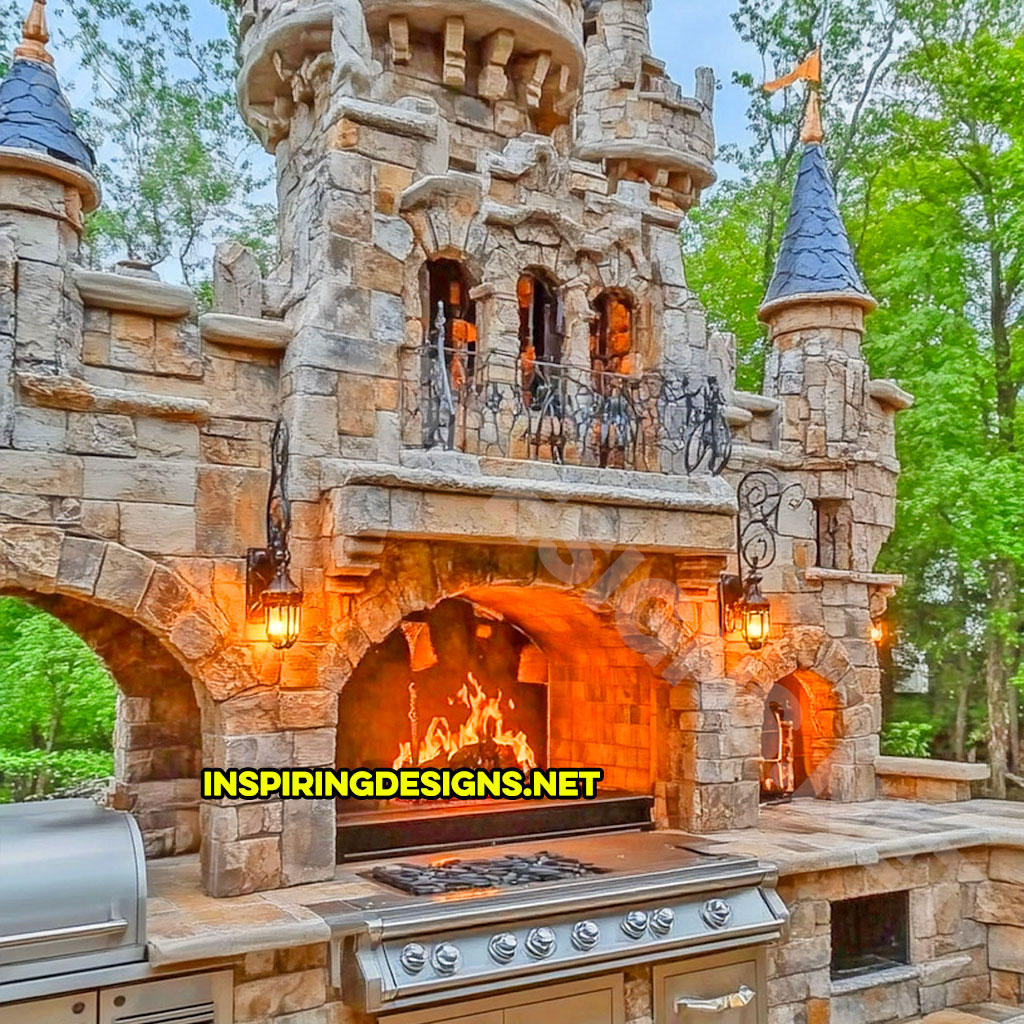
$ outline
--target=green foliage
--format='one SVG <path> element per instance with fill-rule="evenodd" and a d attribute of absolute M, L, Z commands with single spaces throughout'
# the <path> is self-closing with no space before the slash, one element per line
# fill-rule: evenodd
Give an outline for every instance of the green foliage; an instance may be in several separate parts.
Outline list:
<path fill-rule="evenodd" d="M 932 756 L 931 746 L 935 728 L 933 724 L 907 721 L 891 721 L 884 727 L 881 739 L 881 749 L 883 754 L 890 756 L 898 756 L 922 758 L 928 758 Z"/>
<path fill-rule="evenodd" d="M 116 685 L 99 659 L 79 637 L 47 613 L 8 596 L 0 599 L 0 800 L 20 799 L 29 794 L 43 795 L 79 779 L 111 774 L 111 745 L 116 705 Z"/>
<path fill-rule="evenodd" d="M 933 705 L 952 755 L 963 756 L 980 698 L 995 726 L 1005 732 L 1006 696 L 1023 674 L 1020 645 L 1023 605 L 1018 581 L 1024 579 L 1024 438 L 1019 397 L 1024 386 L 1024 112 L 1019 96 L 1024 64 L 1019 3 L 1008 0 L 834 0 L 829 4 L 784 0 L 740 0 L 734 20 L 740 32 L 761 53 L 766 79 L 793 66 L 818 38 L 824 42 L 826 148 L 837 177 L 839 199 L 865 280 L 881 306 L 868 322 L 865 349 L 874 377 L 893 377 L 916 396 L 916 406 L 898 420 L 898 450 L 902 465 L 896 529 L 878 567 L 904 573 L 907 581 L 892 608 L 894 630 L 927 657 L 933 689 Z M 685 237 L 690 282 L 708 305 L 713 325 L 739 332 L 741 386 L 757 387 L 764 339 L 751 315 L 769 277 L 793 172 L 793 132 L 803 101 L 801 88 L 778 109 L 749 78 L 736 79 L 751 89 L 750 126 L 755 141 L 749 150 L 730 154 L 741 178 L 717 190 Z"/>
<path fill-rule="evenodd" d="M 171 0 L 68 0 L 76 27 L 71 39 L 93 84 L 82 121 L 86 134 L 104 143 L 98 174 L 104 187 L 104 206 L 90 217 L 86 238 L 88 259 L 96 266 L 124 256 L 154 264 L 174 259 L 185 282 L 198 288 L 209 242 L 227 237 L 254 243 L 259 256 L 273 255 L 274 233 L 266 205 L 253 199 L 267 178 L 258 168 L 254 140 L 237 113 L 234 81 L 236 69 L 234 43 L 227 37 L 200 41 L 190 28 L 193 12 L 188 3 Z M 215 5 L 226 11 L 229 5 L 217 0 Z"/>
<path fill-rule="evenodd" d="M 109 777 L 113 774 L 113 755 L 105 751 L 75 750 L 46 751 L 38 750 L 11 750 L 0 747 L 0 804 L 22 801 L 30 797 L 49 796 L 82 782 Z"/>

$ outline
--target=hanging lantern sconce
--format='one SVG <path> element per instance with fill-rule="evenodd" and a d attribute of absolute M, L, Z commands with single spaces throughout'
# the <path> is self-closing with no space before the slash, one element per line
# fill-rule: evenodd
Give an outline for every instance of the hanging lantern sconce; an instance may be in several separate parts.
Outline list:
<path fill-rule="evenodd" d="M 289 575 L 290 552 L 288 546 L 288 535 L 291 523 L 291 510 L 286 488 L 289 437 L 286 425 L 279 420 L 273 435 L 271 450 L 271 476 L 266 515 L 267 547 L 247 550 L 246 598 L 247 619 L 251 622 L 263 621 L 267 639 L 275 649 L 287 649 L 294 645 L 300 634 L 303 593 Z"/>
<path fill-rule="evenodd" d="M 722 633 L 740 633 L 751 651 L 760 651 L 768 640 L 771 629 L 771 604 L 759 589 L 763 579 L 762 572 L 773 564 L 777 555 L 778 517 L 783 501 L 788 501 L 791 508 L 796 508 L 805 501 L 802 487 L 797 483 L 784 487 L 773 472 L 758 469 L 743 477 L 737 488 L 738 511 L 737 520 L 737 559 L 742 575 L 722 574 L 719 584 L 720 625 Z"/>

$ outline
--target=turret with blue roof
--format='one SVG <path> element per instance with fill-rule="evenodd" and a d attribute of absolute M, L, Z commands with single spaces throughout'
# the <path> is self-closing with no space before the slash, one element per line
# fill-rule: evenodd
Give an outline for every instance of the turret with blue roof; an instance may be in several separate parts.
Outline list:
<path fill-rule="evenodd" d="M 15 49 L 11 65 L 0 86 L 0 168 L 12 168 L 35 172 L 75 186 L 82 198 L 83 209 L 87 212 L 99 204 L 99 191 L 93 175 L 96 160 L 93 151 L 81 138 L 75 126 L 70 106 L 57 79 L 53 59 L 46 46 L 49 40 L 45 14 L 45 0 L 35 0 L 24 24 L 22 41 Z"/>
<path fill-rule="evenodd" d="M 807 111 L 801 137 L 804 147 L 792 197 L 788 221 L 779 249 L 774 273 L 759 311 L 763 321 L 781 308 L 807 302 L 850 302 L 870 312 L 877 305 L 865 286 L 855 262 L 848 236 L 839 211 L 835 190 L 822 145 L 823 138 L 818 91 L 814 88 L 809 93 Z"/>

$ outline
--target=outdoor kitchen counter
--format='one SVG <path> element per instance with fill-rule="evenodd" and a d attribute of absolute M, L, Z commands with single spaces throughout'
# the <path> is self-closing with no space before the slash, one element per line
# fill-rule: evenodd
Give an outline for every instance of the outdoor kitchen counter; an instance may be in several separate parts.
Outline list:
<path fill-rule="evenodd" d="M 776 867 L 782 876 L 874 864 L 881 860 L 983 846 L 1024 848 L 1024 804 L 984 800 L 944 805 L 885 800 L 859 804 L 838 804 L 801 798 L 789 804 L 762 808 L 759 828 L 701 836 L 700 843 L 709 853 L 752 855 Z M 375 888 L 348 867 L 339 867 L 335 880 L 219 900 L 202 894 L 198 857 L 190 856 L 149 862 L 148 942 L 150 962 L 155 966 L 225 958 L 251 952 L 326 943 L 331 939 L 328 924 L 309 907 L 316 904 L 371 895 Z"/>
<path fill-rule="evenodd" d="M 350 869 L 339 867 L 335 880 L 228 898 L 212 898 L 202 893 L 199 857 L 192 855 L 148 862 L 149 898 L 147 902 L 147 937 L 150 963 L 157 966 L 231 957 L 246 953 L 328 943 L 331 933 L 327 923 L 308 906 L 328 901 L 356 898 L 372 894 L 375 888 Z"/>
<path fill-rule="evenodd" d="M 717 833 L 701 837 L 708 852 L 752 855 L 777 867 L 780 877 L 875 864 L 886 859 L 980 847 L 1024 847 L 1024 803 L 990 800 L 978 800 L 946 804 L 918 803 L 900 800 L 880 800 L 856 804 L 841 804 L 807 798 L 761 808 L 758 828 Z"/>

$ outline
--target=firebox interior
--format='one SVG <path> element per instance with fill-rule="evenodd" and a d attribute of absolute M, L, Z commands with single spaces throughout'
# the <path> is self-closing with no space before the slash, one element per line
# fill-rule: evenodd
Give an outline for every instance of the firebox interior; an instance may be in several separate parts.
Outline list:
<path fill-rule="evenodd" d="M 448 599 L 416 619 L 408 621 L 366 655 L 340 696 L 337 757 L 339 768 L 423 767 L 450 768 L 547 767 L 547 689 L 530 670 L 540 654 L 522 630 L 466 600 Z"/>

